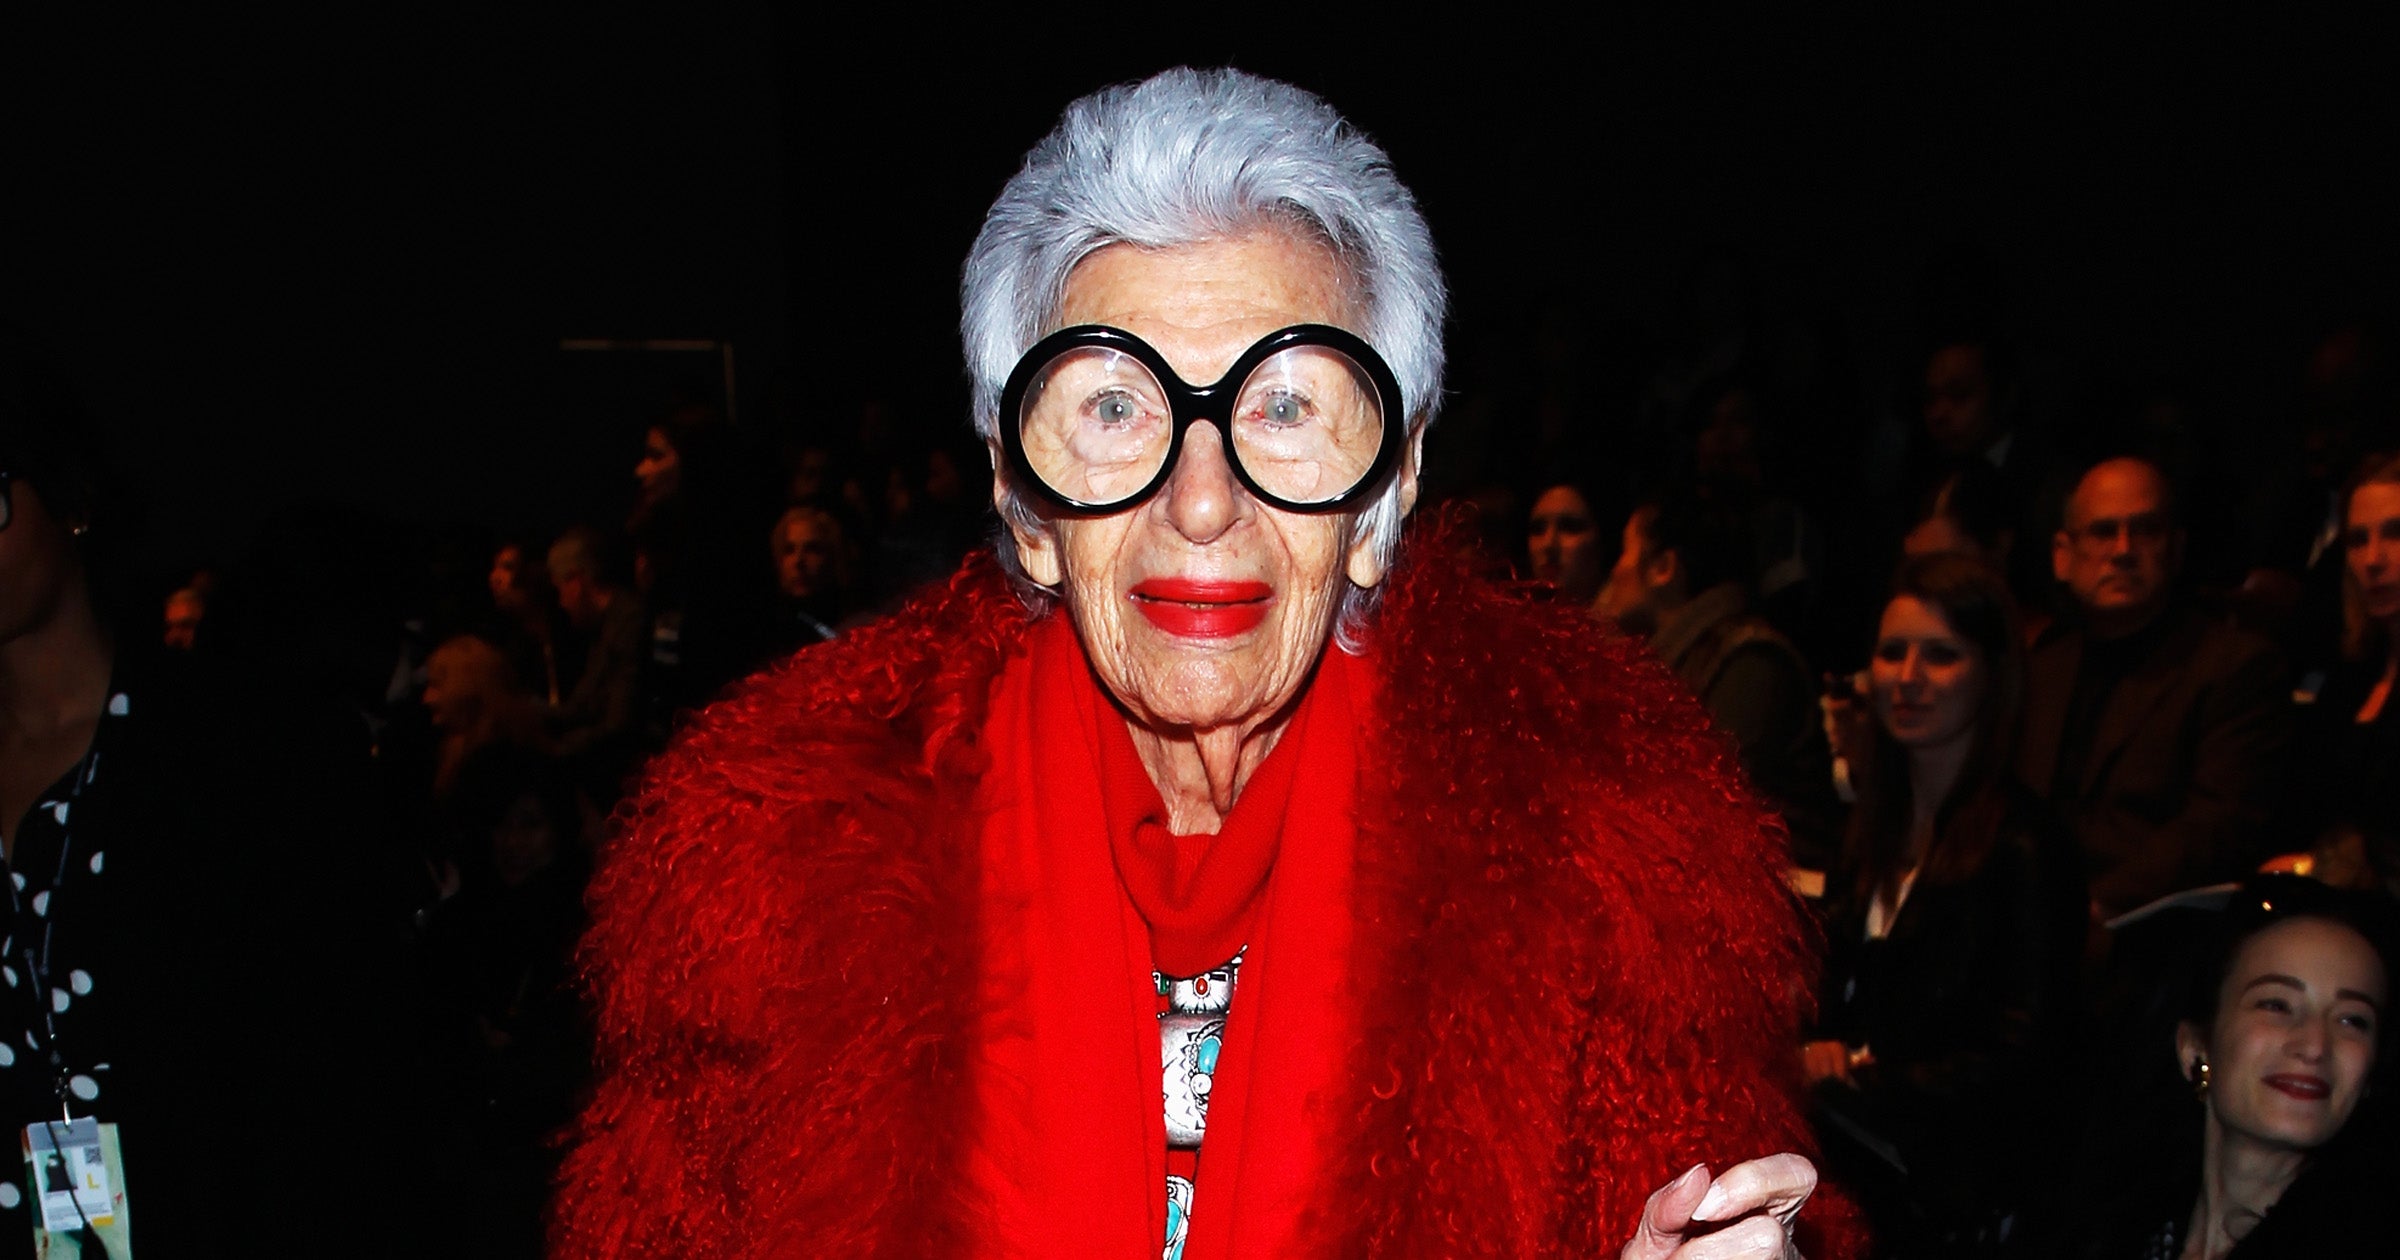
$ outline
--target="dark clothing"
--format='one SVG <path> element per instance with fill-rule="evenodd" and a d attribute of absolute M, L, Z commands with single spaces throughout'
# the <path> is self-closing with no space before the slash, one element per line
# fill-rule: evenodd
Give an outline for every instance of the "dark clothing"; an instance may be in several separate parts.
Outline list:
<path fill-rule="evenodd" d="M 2370 876 L 2390 888 L 2400 879 L 2400 696 L 2387 698 L 2375 721 L 2360 724 L 2355 717 L 2382 674 L 2382 660 L 2371 663 L 2347 663 L 2329 674 L 2310 702 L 2299 707 L 2299 738 L 2286 832 L 2291 849 L 2317 843 L 2321 867 L 2327 854 L 2339 851 L 2353 865 L 2342 873 L 2345 881 Z"/>
<path fill-rule="evenodd" d="M 2089 764 L 2094 733 L 2115 689 L 2160 646 L 2166 633 L 2174 627 L 2173 618 L 2161 618 L 2136 633 L 2112 640 L 2086 639 L 2074 675 L 2052 775 L 2046 794 L 2050 800 L 2072 800 L 2080 794 Z"/>
<path fill-rule="evenodd" d="M 637 736 L 640 720 L 644 660 L 650 650 L 651 626 L 639 599 L 621 590 L 615 594 L 593 632 L 572 692 L 553 712 L 552 721 L 562 757 L 576 757 L 606 745 Z"/>
<path fill-rule="evenodd" d="M 2372 1114 L 2370 1099 L 2335 1142 L 2329 1144 L 2227 1256 L 2225 1260 L 2311 1260 L 2391 1255 L 2398 1237 L 2389 1217 L 2393 1170 L 2400 1158 L 2389 1118 Z M 2186 1100 L 2178 1133 L 2103 1171 L 2076 1195 L 2068 1237 L 2044 1243 L 2040 1253 L 2078 1260 L 2180 1260 L 2200 1191 L 2199 1120 Z"/>
<path fill-rule="evenodd" d="M 581 870 L 562 857 L 511 888 L 479 871 L 464 890 L 431 911 L 424 941 L 433 1017 L 433 1063 L 452 1106 L 442 1112 L 447 1197 L 467 1216 L 464 1236 L 447 1244 L 448 1256 L 532 1257 L 540 1254 L 542 1211 L 560 1154 L 552 1140 L 571 1120 L 588 1072 L 591 1039 L 572 979 L 572 952 L 583 926 Z"/>
<path fill-rule="evenodd" d="M 120 1125 L 133 1240 L 141 1256 L 219 1255 L 288 1240 L 294 1253 L 325 1249 L 365 1255 L 414 1254 L 414 1240 L 393 1227 L 425 1212 L 402 1201 L 416 1148 L 398 1118 L 406 1114 L 404 924 L 377 914 L 393 869 L 364 808 L 364 733 L 348 716 L 268 703 L 252 682 L 237 691 L 184 666 L 121 669 L 87 771 L 64 819 L 67 844 L 38 824 L 21 833 L 25 863 L 66 861 L 27 885 L 26 908 L 52 938 L 46 993 L 23 975 L 1 1031 L 16 1047 L 6 1096 L 13 1128 L 60 1114 L 48 1078 L 48 1046 L 61 1049 L 76 1114 Z M 0 1256 L 31 1255 L 30 1205 L 0 1211 Z"/>
<path fill-rule="evenodd" d="M 1829 749 L 1821 725 L 1816 677 L 1795 646 L 1764 619 L 1749 613 L 1741 587 L 1731 583 L 1716 586 L 1660 617 L 1650 645 L 1700 700 L 1717 725 L 1733 737 L 1750 780 L 1780 808 L 1792 832 L 1796 861 L 1813 869 L 1825 869 L 1835 849 Z"/>
<path fill-rule="evenodd" d="M 2088 676 L 2082 666 L 2092 645 L 2080 627 L 2058 625 L 2036 645 L 2029 660 L 2026 724 L 2017 767 L 2022 781 L 2049 796 L 2081 846 L 2093 898 L 2110 915 L 2125 912 L 2173 892 L 2238 876 L 2269 852 L 2273 808 L 2279 803 L 2294 726 L 2286 672 L 2271 646 L 2258 635 L 2213 622 L 2196 609 L 2177 605 L 2135 640 L 2148 649 L 2129 661 L 2106 659 Z M 2079 677 L 2092 716 L 2074 723 Z"/>
<path fill-rule="evenodd" d="M 2055 1070 L 2073 1035 L 2077 967 L 2084 938 L 2086 896 L 2074 842 L 2046 804 L 2011 784 L 1988 857 L 1962 880 L 1945 884 L 1920 876 L 1881 940 L 1866 939 L 1868 905 L 1855 889 L 1857 870 L 1842 870 L 1829 885 L 1828 954 L 1817 1035 L 1872 1050 L 1875 1063 L 1858 1076 L 1858 1088 L 1828 1082 L 1817 1090 L 1818 1116 L 1833 1176 L 1856 1188 L 1887 1242 L 1923 1244 L 1998 1235 L 2001 1219 L 2020 1214 L 2043 1188 L 2040 1144 L 2054 1139 L 2063 1113 Z M 1907 1170 L 1899 1174 L 1877 1142 Z"/>

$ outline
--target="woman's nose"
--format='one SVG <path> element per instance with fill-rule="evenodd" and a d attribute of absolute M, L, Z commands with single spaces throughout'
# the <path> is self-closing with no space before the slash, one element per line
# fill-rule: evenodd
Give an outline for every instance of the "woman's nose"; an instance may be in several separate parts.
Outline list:
<path fill-rule="evenodd" d="M 2295 1055 L 2306 1062 L 2317 1062 L 2324 1058 L 2328 1042 L 2328 1033 L 2323 1019 L 2302 1019 L 2294 1025 L 2288 1046 Z"/>
<path fill-rule="evenodd" d="M 1900 662 L 1899 677 L 1902 682 L 1911 684 L 1923 682 L 1924 674 L 1922 659 L 1919 653 L 1911 648 Z"/>
<path fill-rule="evenodd" d="M 1213 421 L 1199 421 L 1187 428 L 1177 463 L 1161 496 L 1168 519 L 1178 533 L 1193 543 L 1209 543 L 1240 521 L 1249 509 L 1249 499 L 1227 461 L 1219 428 Z"/>

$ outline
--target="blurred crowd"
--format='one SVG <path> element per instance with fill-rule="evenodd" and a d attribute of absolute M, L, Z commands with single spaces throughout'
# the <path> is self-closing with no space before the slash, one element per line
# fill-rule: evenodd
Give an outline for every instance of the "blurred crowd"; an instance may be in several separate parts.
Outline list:
<path fill-rule="evenodd" d="M 2176 391 L 2095 384 L 2106 372 L 2027 352 L 1994 318 L 1929 319 L 1906 357 L 1878 375 L 1825 334 L 1767 327 L 1736 301 L 1643 336 L 1591 330 L 1561 303 L 1534 311 L 1523 334 L 1469 347 L 1427 454 L 1427 508 L 1491 576 L 1592 615 L 1595 632 L 1643 636 L 1715 718 L 1753 781 L 1790 823 L 1793 890 L 1819 910 L 1827 961 L 1816 1029 L 1793 1057 L 1815 1100 L 1830 1173 L 1858 1189 L 1891 1255 L 2008 1254 L 2046 1227 L 2041 1206 L 2069 1203 L 2138 1234 L 2203 1156 L 2138 1155 L 2162 1180 L 2155 1200 L 2126 1192 L 2124 1151 L 2163 1132 L 2196 1143 L 2191 1108 L 2233 1105 L 2207 1085 L 2220 986 L 2245 978 L 2247 936 L 2210 952 L 2235 885 L 2265 868 L 2357 900 L 2362 938 L 2390 957 L 2377 917 L 2400 885 L 2400 426 L 2387 345 L 2367 326 L 2334 327 L 2290 365 L 2281 404 L 2265 414 L 2218 415 Z M 584 882 L 628 780 L 692 709 L 757 668 L 807 669 L 796 650 L 839 637 L 947 573 L 991 532 L 989 466 L 963 434 L 863 441 L 736 427 L 712 404 L 670 403 L 620 441 L 634 510 L 536 536 L 380 521 L 338 506 L 285 511 L 241 559 L 153 582 L 134 558 L 110 554 L 106 463 L 63 394 L 15 384 L 0 463 L 18 512 L 0 542 L 32 548 L 28 484 L 86 562 L 103 678 L 233 678 L 254 707 L 269 692 L 337 734 L 296 756 L 360 767 L 345 821 L 361 912 L 390 932 L 359 944 L 405 986 L 406 1062 L 390 1065 L 441 1168 L 435 1189 L 492 1254 L 537 1254 L 543 1192 L 589 1061 L 588 1019 L 572 980 Z M 2392 1123 L 2357 1098 L 2390 1054 L 2372 1039 L 2355 1081 L 2326 1066 L 2317 1085 L 2349 1105 L 2301 1149 L 2349 1151 L 2347 1167 L 2396 1168 Z M 0 804 L 19 813 L 50 803 L 44 775 Z M 252 771 L 343 778 L 282 760 Z"/>

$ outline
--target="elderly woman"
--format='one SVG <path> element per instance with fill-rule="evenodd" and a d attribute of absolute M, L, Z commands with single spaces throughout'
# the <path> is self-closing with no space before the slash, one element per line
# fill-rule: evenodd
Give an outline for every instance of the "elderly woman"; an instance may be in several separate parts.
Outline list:
<path fill-rule="evenodd" d="M 598 880 L 587 956 L 599 1002 L 603 1075 L 567 1168 L 556 1233 L 562 1256 L 1482 1256 L 1783 1254 L 1815 1173 L 1794 1151 L 1806 1142 L 1789 1060 L 1806 953 L 1779 880 L 1781 840 L 1696 708 L 1661 671 L 1566 609 L 1518 604 L 1445 568 L 1439 545 L 1396 563 L 1440 372 L 1443 288 L 1425 225 L 1382 152 L 1305 92 L 1231 72 L 1175 71 L 1078 101 L 1001 194 L 965 265 L 963 330 L 1006 537 L 914 608 L 767 673 L 707 712 L 653 769 Z"/>

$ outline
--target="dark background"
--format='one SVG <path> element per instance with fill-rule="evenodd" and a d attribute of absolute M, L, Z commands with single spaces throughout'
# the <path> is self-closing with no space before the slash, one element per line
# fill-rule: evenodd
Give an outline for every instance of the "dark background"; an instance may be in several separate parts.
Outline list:
<path fill-rule="evenodd" d="M 922 16 L 845 44 L 800 12 L 727 4 L 628 18 L 588 12 L 46 19 L 0 36 L 0 313 L 51 343 L 147 488 L 163 564 L 231 559 L 279 505 L 320 498 L 399 518 L 533 528 L 622 519 L 642 416 L 669 397 L 719 389 L 716 356 L 563 352 L 564 337 L 673 337 L 730 340 L 744 425 L 933 435 L 965 424 L 954 327 L 956 270 L 983 210 L 1025 150 L 1074 94 L 1180 61 L 1229 62 L 1313 87 L 1382 141 L 1425 205 L 1454 285 L 1453 385 L 1492 388 L 1519 344 L 1564 318 L 1591 344 L 1654 335 L 1730 288 L 1782 322 L 1839 342 L 1872 409 L 1905 368 L 1912 327 L 1947 285 L 2013 327 L 2033 362 L 2167 384 L 2238 430 L 2267 437 L 2310 343 L 2345 321 L 2387 324 L 2400 276 L 2393 183 L 2400 103 L 2376 33 L 2314 26 L 2112 27 L 2000 18 L 1900 28 L 1712 18 L 1567 30 L 1500 19 L 1436 30 L 1221 14 L 1213 36 L 1140 31 L 1092 14 L 1058 14 L 1055 31 L 936 30 Z"/>

